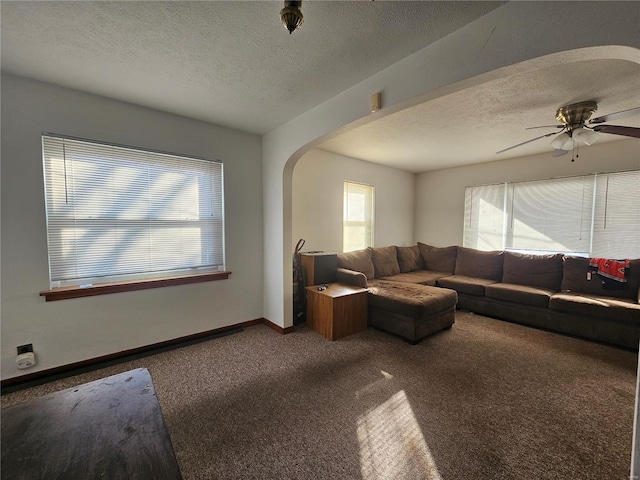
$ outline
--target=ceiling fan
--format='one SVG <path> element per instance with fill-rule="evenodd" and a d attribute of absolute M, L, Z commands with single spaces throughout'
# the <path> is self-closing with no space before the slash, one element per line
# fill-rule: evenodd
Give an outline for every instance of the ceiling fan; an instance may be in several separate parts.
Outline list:
<path fill-rule="evenodd" d="M 561 106 L 556 113 L 556 118 L 560 124 L 531 127 L 526 129 L 545 128 L 554 128 L 563 129 L 559 135 L 556 131 L 526 141 L 497 152 L 499 154 L 540 139 L 556 135 L 550 144 L 555 149 L 552 156 L 556 157 L 566 154 L 576 146 L 580 144 L 592 145 L 598 138 L 600 133 L 605 133 L 630 137 L 640 138 L 640 128 L 614 125 L 605 125 L 604 122 L 640 114 L 640 107 L 626 110 L 590 119 L 591 115 L 597 110 L 597 104 L 594 100 Z"/>

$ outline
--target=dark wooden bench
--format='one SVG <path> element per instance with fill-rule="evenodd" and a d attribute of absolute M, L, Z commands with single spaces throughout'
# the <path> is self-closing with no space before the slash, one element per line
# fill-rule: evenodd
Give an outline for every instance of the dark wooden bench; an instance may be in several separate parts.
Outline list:
<path fill-rule="evenodd" d="M 148 369 L 136 369 L 30 400 L 20 404 L 4 408 L 1 412 L 1 477 L 9 479 L 135 479 L 174 480 L 182 478 Z"/>

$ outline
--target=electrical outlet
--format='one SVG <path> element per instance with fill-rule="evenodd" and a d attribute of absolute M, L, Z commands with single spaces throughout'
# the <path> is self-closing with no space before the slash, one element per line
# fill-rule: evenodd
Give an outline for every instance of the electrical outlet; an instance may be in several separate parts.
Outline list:
<path fill-rule="evenodd" d="M 33 352 L 33 345 L 31 344 L 28 344 L 20 346 L 17 347 L 17 351 L 18 355 L 25 354 L 23 353 Z"/>

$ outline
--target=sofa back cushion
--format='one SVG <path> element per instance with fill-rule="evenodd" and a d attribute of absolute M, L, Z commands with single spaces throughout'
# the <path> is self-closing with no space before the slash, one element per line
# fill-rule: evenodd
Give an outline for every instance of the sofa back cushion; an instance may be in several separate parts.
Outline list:
<path fill-rule="evenodd" d="M 401 273 L 406 273 L 424 268 L 424 264 L 418 245 L 403 247 L 396 247 L 397 253 L 397 257 L 400 270 Z"/>
<path fill-rule="evenodd" d="M 387 277 L 401 273 L 397 258 L 396 246 L 389 246 L 387 247 L 377 247 L 371 248 L 371 258 L 374 268 L 375 278 Z"/>
<path fill-rule="evenodd" d="M 470 248 L 462 247 L 458 247 L 455 269 L 455 275 L 459 275 L 501 281 L 502 275 L 504 252 L 500 251 L 482 251 Z"/>
<path fill-rule="evenodd" d="M 338 254 L 337 257 L 338 267 L 357 271 L 362 273 L 370 280 L 375 278 L 375 273 L 373 264 L 371 258 L 371 248 L 369 248 Z"/>
<path fill-rule="evenodd" d="M 562 279 L 563 267 L 563 254 L 537 255 L 523 254 L 512 252 L 505 252 L 504 257 L 502 282 L 505 283 L 529 286 L 548 289 L 559 292 Z"/>
<path fill-rule="evenodd" d="M 424 263 L 424 269 L 426 270 L 449 273 L 453 274 L 455 269 L 458 246 L 436 247 L 418 242 L 418 246 Z"/>
<path fill-rule="evenodd" d="M 631 260 L 629 268 L 626 273 L 626 289 L 615 290 L 603 288 L 602 280 L 595 272 L 591 273 L 589 281 L 589 258 L 579 257 L 565 256 L 563 263 L 563 276 L 561 286 L 561 291 L 576 292 L 604 296 L 620 298 L 628 298 L 637 300 L 638 296 L 638 289 L 640 286 L 640 259 L 635 259 Z"/>

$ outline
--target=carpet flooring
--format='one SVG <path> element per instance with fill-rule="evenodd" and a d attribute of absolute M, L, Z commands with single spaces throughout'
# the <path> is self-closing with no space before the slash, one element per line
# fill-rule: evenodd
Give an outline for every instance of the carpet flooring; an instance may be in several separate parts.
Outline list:
<path fill-rule="evenodd" d="M 629 479 L 637 360 L 636 353 L 463 312 L 458 312 L 453 329 L 434 335 L 413 346 L 392 335 L 370 329 L 332 343 L 301 325 L 290 335 L 279 335 L 261 324 L 238 333 L 3 395 L 3 406 L 141 366 L 150 371 L 184 479 L 326 479 L 371 480 L 548 479 L 619 480 Z"/>

